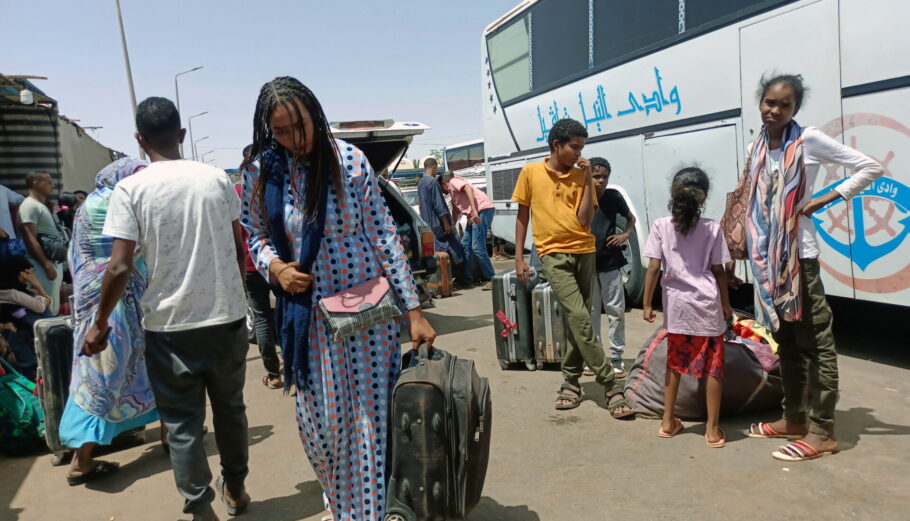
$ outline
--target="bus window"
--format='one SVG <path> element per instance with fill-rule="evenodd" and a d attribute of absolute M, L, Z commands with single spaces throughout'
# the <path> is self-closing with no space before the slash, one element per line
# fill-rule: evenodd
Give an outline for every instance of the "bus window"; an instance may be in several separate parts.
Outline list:
<path fill-rule="evenodd" d="M 688 31 L 712 24 L 725 17 L 738 15 L 745 16 L 763 9 L 787 3 L 794 0 L 688 0 L 685 4 L 685 27 Z"/>
<path fill-rule="evenodd" d="M 478 142 L 467 146 L 458 146 L 454 148 L 445 148 L 445 164 L 448 171 L 453 172 L 481 164 L 485 161 L 484 154 L 484 146 L 482 142 Z"/>
<path fill-rule="evenodd" d="M 594 66 L 607 63 L 651 45 L 675 36 L 679 33 L 679 3 L 675 0 L 594 0 Z"/>
<path fill-rule="evenodd" d="M 500 102 L 505 103 L 531 91 L 530 64 L 530 44 L 529 17 L 525 15 L 511 22 L 506 26 L 488 38 L 488 50 L 491 68 Z"/>
<path fill-rule="evenodd" d="M 531 9 L 533 77 L 533 89 L 537 91 L 547 86 L 561 81 L 588 68 L 589 49 L 588 44 L 588 0 L 545 0 L 538 3 Z"/>

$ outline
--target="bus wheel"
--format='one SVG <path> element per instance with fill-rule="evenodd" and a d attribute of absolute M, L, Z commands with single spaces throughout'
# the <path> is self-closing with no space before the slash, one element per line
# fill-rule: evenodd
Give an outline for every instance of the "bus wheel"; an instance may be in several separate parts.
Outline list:
<path fill-rule="evenodd" d="M 622 268 L 624 285 L 625 289 L 627 306 L 636 307 L 640 307 L 643 299 L 645 271 L 642 261 L 637 234 L 633 231 L 623 252 L 628 264 Z"/>

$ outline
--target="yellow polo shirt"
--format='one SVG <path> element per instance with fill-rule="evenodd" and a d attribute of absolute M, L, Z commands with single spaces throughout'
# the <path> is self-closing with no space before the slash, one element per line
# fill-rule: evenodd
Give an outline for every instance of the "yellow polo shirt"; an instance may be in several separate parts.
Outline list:
<path fill-rule="evenodd" d="M 512 201 L 531 207 L 533 240 L 540 256 L 552 253 L 584 254 L 596 252 L 595 239 L 591 232 L 590 226 L 582 226 L 578 219 L 577 212 L 581 205 L 585 175 L 581 169 L 573 168 L 566 174 L 562 174 L 548 167 L 545 161 L 526 164 L 521 171 L 512 196 Z M 595 208 L 598 206 L 592 181 L 591 192 Z"/>

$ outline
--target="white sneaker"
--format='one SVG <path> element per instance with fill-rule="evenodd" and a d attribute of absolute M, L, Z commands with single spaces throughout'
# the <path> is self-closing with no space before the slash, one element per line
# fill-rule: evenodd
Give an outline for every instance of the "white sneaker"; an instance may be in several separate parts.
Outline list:
<path fill-rule="evenodd" d="M 618 378 L 625 378 L 627 374 L 625 368 L 623 361 L 615 361 L 612 363 L 614 375 Z"/>

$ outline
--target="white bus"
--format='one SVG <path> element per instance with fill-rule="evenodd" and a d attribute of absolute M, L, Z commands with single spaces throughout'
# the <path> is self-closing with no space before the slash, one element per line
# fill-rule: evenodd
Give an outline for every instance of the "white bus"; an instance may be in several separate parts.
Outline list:
<path fill-rule="evenodd" d="M 722 216 L 726 192 L 732 190 L 744 165 L 744 150 L 761 127 L 756 92 L 761 75 L 773 72 L 802 74 L 810 90 L 796 119 L 802 124 L 814 126 L 881 161 L 887 173 L 852 201 L 842 201 L 814 216 L 822 249 L 821 262 L 826 289 L 831 295 L 910 306 L 910 119 L 910 33 L 904 25 L 910 17 L 909 0 L 526 0 L 486 28 L 481 45 L 484 138 L 489 191 L 498 209 L 493 234 L 513 243 L 516 205 L 509 201 L 518 173 L 525 163 L 547 157 L 547 133 L 556 120 L 567 116 L 582 122 L 590 135 L 583 155 L 607 157 L 612 166 L 611 184 L 620 186 L 639 222 L 628 251 L 632 262 L 626 287 L 633 302 L 640 298 L 643 277 L 640 253 L 652 221 L 667 214 L 670 177 L 680 166 L 698 164 L 711 176 L 712 186 L 704 215 L 718 220 Z M 818 193 L 845 177 L 844 169 L 829 167 L 813 189 Z"/>
<path fill-rule="evenodd" d="M 462 177 L 480 175 L 484 175 L 485 171 L 485 165 L 484 142 L 482 138 L 446 146 L 443 150 L 443 170 Z"/>

